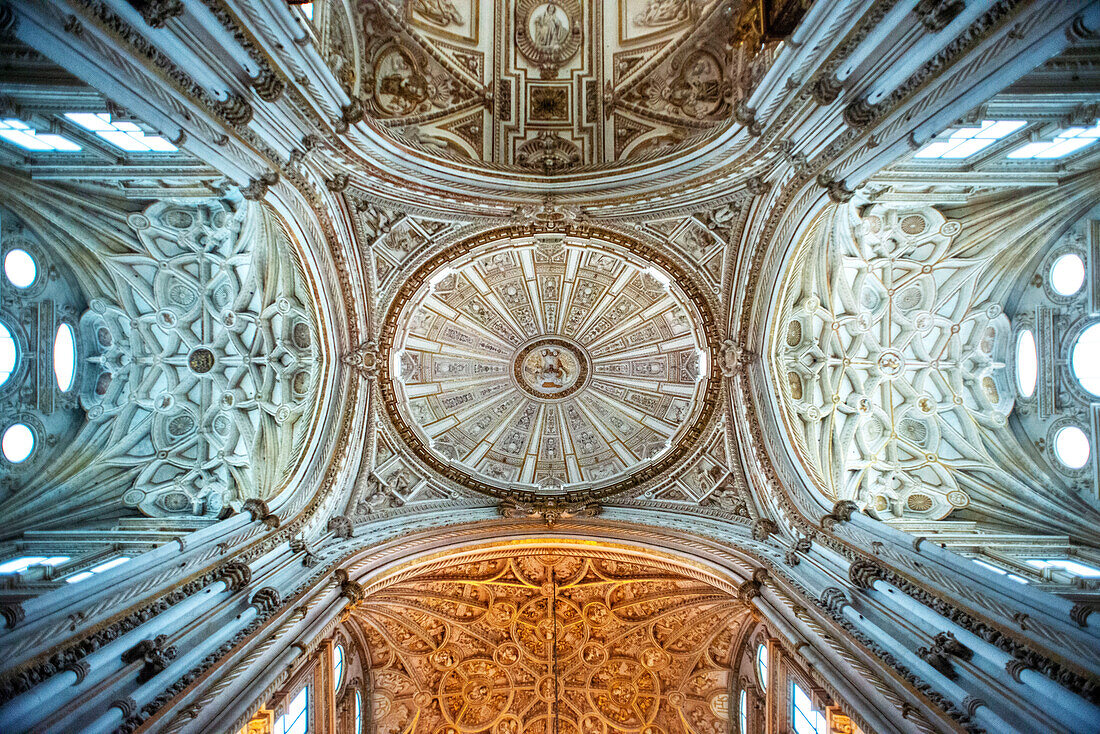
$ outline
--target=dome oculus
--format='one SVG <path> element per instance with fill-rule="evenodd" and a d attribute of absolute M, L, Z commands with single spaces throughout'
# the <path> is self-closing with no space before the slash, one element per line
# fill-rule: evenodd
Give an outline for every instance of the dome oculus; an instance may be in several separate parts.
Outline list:
<path fill-rule="evenodd" d="M 708 335 L 699 299 L 690 298 L 681 279 L 609 240 L 554 235 L 514 239 L 503 236 L 487 245 L 468 249 L 443 266 L 436 263 L 415 276 L 391 309 L 382 343 L 393 345 L 384 362 L 383 392 L 398 430 L 414 450 L 439 472 L 481 491 L 531 493 L 585 492 L 601 495 L 650 478 L 676 460 L 683 438 L 697 426 L 717 387 L 709 377 Z"/>

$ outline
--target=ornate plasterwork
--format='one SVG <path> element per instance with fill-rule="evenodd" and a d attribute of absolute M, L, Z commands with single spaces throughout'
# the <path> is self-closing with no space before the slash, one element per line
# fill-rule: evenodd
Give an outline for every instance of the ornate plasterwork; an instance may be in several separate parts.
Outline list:
<path fill-rule="evenodd" d="M 734 646 L 748 609 L 731 593 L 666 568 L 617 559 L 605 551 L 593 557 L 528 549 L 512 558 L 458 564 L 393 583 L 364 598 L 351 614 L 363 628 L 370 657 L 371 729 L 386 734 L 414 731 L 520 734 L 641 732 L 667 734 L 683 731 L 722 734 L 727 731 Z"/>
<path fill-rule="evenodd" d="M 491 7 L 486 0 L 417 0 L 401 4 L 372 0 L 354 6 L 362 31 L 360 68 L 352 74 L 346 60 L 353 55 L 342 32 L 322 33 L 336 73 L 373 125 L 402 142 L 438 159 L 486 164 L 554 174 L 588 166 L 610 167 L 629 158 L 655 157 L 698 142 L 728 126 L 734 106 L 743 99 L 769 66 L 776 41 L 762 38 L 763 13 L 775 12 L 756 3 L 709 0 L 628 0 L 598 4 L 566 0 L 508 0 Z M 322 26 L 342 27 L 345 12 L 335 12 Z"/>
<path fill-rule="evenodd" d="M 829 210 L 815 222 L 789 267 L 773 343 L 774 373 L 790 434 L 813 479 L 831 499 L 852 499 L 886 517 L 941 518 L 970 503 L 970 490 L 975 484 L 1006 487 L 1012 483 L 989 444 L 1007 443 L 990 437 L 1004 432 L 1015 399 L 1004 370 L 1010 326 L 998 302 L 987 301 L 979 278 L 987 258 L 955 243 L 962 227 L 928 206 L 873 207 L 861 217 L 853 206 Z"/>
<path fill-rule="evenodd" d="M 92 298 L 79 326 L 89 350 L 81 398 L 88 420 L 74 447 L 60 454 L 50 482 L 97 487 L 107 496 L 117 491 L 123 503 L 154 516 L 185 514 L 214 516 L 226 504 L 273 495 L 296 462 L 315 404 L 319 351 L 309 297 L 282 230 L 270 214 L 257 205 L 213 200 L 196 203 L 159 202 L 129 217 L 129 250 L 113 252 L 89 244 L 114 289 Z M 32 493 L 38 485 L 33 480 L 22 490 Z"/>
<path fill-rule="evenodd" d="M 412 447 L 438 469 L 472 487 L 495 494 L 510 492 L 604 492 L 629 478 L 651 471 L 691 443 L 684 440 L 713 401 L 710 395 L 712 358 L 705 306 L 689 296 L 683 279 L 605 236 L 551 234 L 520 237 L 488 237 L 486 243 L 424 267 L 402 293 L 387 319 L 385 374 L 381 382 L 387 405 Z"/>

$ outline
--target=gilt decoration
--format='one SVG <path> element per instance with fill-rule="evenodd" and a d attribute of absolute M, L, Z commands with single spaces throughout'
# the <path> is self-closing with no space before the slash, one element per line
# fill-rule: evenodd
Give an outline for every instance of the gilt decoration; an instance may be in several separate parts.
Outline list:
<path fill-rule="evenodd" d="M 722 734 L 727 731 L 732 659 L 739 629 L 747 616 L 747 607 L 728 592 L 665 568 L 611 558 L 541 553 L 460 564 L 400 581 L 368 595 L 351 614 L 364 630 L 370 657 L 371 727 L 380 734 L 402 734 L 415 732 L 520 734 L 636 732 L 640 734 Z"/>

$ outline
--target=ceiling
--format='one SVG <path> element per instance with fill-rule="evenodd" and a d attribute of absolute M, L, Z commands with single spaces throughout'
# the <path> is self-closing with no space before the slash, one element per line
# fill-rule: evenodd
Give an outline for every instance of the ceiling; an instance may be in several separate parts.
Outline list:
<path fill-rule="evenodd" d="M 684 448 L 683 439 L 704 415 L 705 396 L 714 389 L 710 368 L 713 363 L 704 304 L 689 297 L 681 284 L 690 282 L 638 253 L 624 249 L 622 237 L 559 235 L 504 237 L 446 259 L 446 265 L 424 268 L 399 295 L 387 326 L 389 353 L 383 389 L 408 442 L 436 468 L 482 490 L 544 494 L 618 487 L 630 476 L 652 474 Z"/>
<path fill-rule="evenodd" d="M 732 111 L 770 64 L 775 44 L 765 32 L 769 21 L 789 23 L 778 10 L 797 3 L 760 3 L 735 0 L 621 0 L 617 3 L 582 3 L 577 0 L 508 0 L 494 5 L 482 0 L 415 0 L 397 5 L 371 0 L 350 9 L 329 43 L 342 60 L 343 78 L 370 121 L 401 144 L 437 159 L 475 163 L 544 175 L 589 168 L 610 168 L 628 159 L 650 159 L 688 148 L 729 125 Z"/>
<path fill-rule="evenodd" d="M 672 734 L 690 720 L 693 731 L 718 733 L 727 731 L 732 668 L 742 626 L 751 619 L 746 606 L 728 591 L 662 562 L 647 563 L 621 559 L 605 548 L 585 552 L 512 549 L 465 563 L 441 564 L 375 590 L 352 611 L 352 620 L 362 627 L 369 657 L 371 731 L 388 734 L 410 731 L 520 734 L 637 732 Z"/>

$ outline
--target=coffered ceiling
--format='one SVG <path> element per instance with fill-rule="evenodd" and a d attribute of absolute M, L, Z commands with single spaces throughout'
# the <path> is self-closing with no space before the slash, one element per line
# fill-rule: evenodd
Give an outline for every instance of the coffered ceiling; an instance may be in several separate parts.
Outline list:
<path fill-rule="evenodd" d="M 351 13 L 333 47 L 347 59 L 344 73 L 369 119 L 399 142 L 442 159 L 478 162 L 546 175 L 588 167 L 609 167 L 630 158 L 641 159 L 666 155 L 702 140 L 729 123 L 733 109 L 769 65 L 775 45 L 766 34 L 769 14 L 780 23 L 784 3 L 760 3 L 737 0 L 625 0 L 583 3 L 578 0 L 414 0 L 400 4 L 370 0 Z M 353 46 L 358 46 L 360 57 L 352 63 Z"/>

